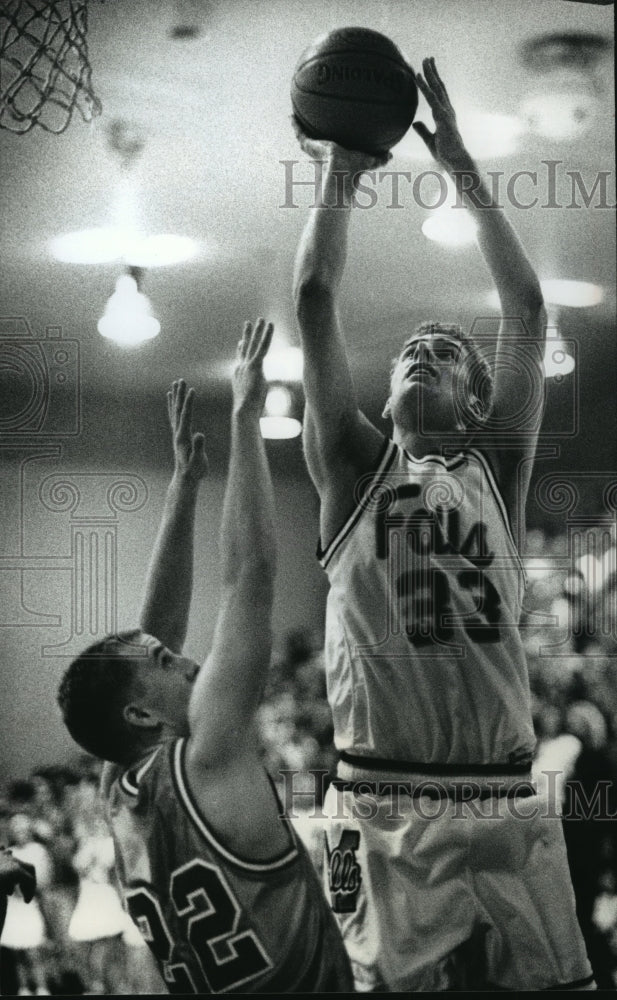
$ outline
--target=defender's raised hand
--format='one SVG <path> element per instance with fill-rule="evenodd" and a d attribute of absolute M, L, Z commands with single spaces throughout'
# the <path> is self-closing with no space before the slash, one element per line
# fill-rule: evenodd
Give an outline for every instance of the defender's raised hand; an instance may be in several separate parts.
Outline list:
<path fill-rule="evenodd" d="M 236 365 L 232 379 L 234 413 L 243 413 L 256 417 L 260 416 L 265 402 L 267 387 L 267 383 L 263 373 L 263 360 L 269 348 L 273 333 L 273 324 L 259 317 L 255 325 L 247 321 L 244 325 L 242 335 L 237 347 Z"/>
<path fill-rule="evenodd" d="M 468 166 L 469 156 L 456 124 L 456 115 L 445 86 L 436 68 L 435 59 L 431 57 L 423 60 L 424 76 L 416 73 L 416 81 L 432 112 L 436 128 L 434 134 L 421 122 L 414 123 L 413 128 L 423 140 L 436 161 L 449 171 Z"/>
<path fill-rule="evenodd" d="M 173 383 L 171 391 L 167 393 L 168 411 L 172 432 L 175 463 L 175 475 L 196 482 L 203 478 L 208 472 L 208 460 L 205 451 L 205 439 L 203 433 L 192 431 L 192 420 L 195 392 L 193 388 L 187 389 L 185 381 L 181 378 Z"/>

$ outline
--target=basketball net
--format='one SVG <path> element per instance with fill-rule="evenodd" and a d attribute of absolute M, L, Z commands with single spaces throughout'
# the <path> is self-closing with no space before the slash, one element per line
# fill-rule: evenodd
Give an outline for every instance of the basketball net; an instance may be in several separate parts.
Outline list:
<path fill-rule="evenodd" d="M 65 132 L 76 109 L 84 121 L 90 121 L 102 112 L 102 107 L 92 88 L 87 42 L 87 0 L 4 0 L 0 6 L 0 127 L 19 133 L 27 132 L 36 125 L 55 134 Z"/>

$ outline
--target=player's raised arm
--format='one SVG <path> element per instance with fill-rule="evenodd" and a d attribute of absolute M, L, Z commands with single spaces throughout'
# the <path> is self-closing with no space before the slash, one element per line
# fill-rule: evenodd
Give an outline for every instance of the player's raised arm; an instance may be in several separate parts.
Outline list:
<path fill-rule="evenodd" d="M 139 623 L 144 632 L 156 637 L 173 652 L 180 653 L 186 636 L 192 591 L 193 576 L 195 512 L 200 482 L 208 472 L 208 463 L 204 448 L 204 435 L 191 430 L 195 390 L 187 388 L 183 379 L 173 382 L 172 390 L 167 394 L 169 420 L 172 432 L 174 455 L 174 472 L 166 494 L 165 505 L 148 572 L 145 597 Z"/>
<path fill-rule="evenodd" d="M 253 720 L 261 697 L 271 656 L 272 635 L 271 622 L 276 559 L 275 546 L 273 490 L 259 422 L 265 399 L 266 385 L 263 373 L 263 359 L 271 342 L 273 327 L 260 318 L 256 324 L 246 323 L 238 346 L 237 363 L 233 378 L 233 402 L 230 463 L 224 502 L 220 544 L 222 563 L 222 592 L 212 649 L 195 682 L 189 707 L 190 746 L 191 760 L 214 766 L 257 746 Z"/>
<path fill-rule="evenodd" d="M 536 398 L 530 409 L 538 415 L 535 424 L 526 420 L 521 429 L 522 451 L 530 456 L 534 452 L 541 417 L 544 386 L 541 343 L 546 325 L 546 314 L 539 280 L 517 236 L 504 213 L 480 179 L 477 166 L 468 152 L 458 131 L 455 112 L 433 58 L 423 60 L 423 75 L 417 74 L 417 82 L 431 109 L 435 124 L 434 134 L 423 123 L 415 123 L 413 127 L 423 139 L 433 156 L 453 178 L 464 203 L 473 214 L 478 225 L 478 242 L 495 284 L 500 299 L 502 314 L 494 373 L 494 409 L 499 416 L 518 411 L 521 398 L 529 398 L 529 379 L 533 380 L 533 394 Z M 517 454 L 513 453 L 516 462 L 520 461 L 520 449 Z M 503 462 L 508 453 L 504 451 Z"/>
<path fill-rule="evenodd" d="M 300 133 L 302 148 L 315 159 L 324 161 L 323 205 L 312 208 L 298 248 L 294 277 L 294 298 L 304 354 L 304 382 L 307 404 L 307 422 L 313 421 L 315 432 L 305 445 L 309 470 L 324 501 L 324 490 L 334 475 L 340 483 L 341 472 L 349 468 L 355 475 L 371 469 L 382 442 L 382 436 L 359 411 L 344 340 L 338 316 L 338 297 L 346 261 L 350 215 L 355 185 L 363 172 L 371 169 L 381 161 L 365 153 L 347 151 L 336 144 L 309 140 Z"/>

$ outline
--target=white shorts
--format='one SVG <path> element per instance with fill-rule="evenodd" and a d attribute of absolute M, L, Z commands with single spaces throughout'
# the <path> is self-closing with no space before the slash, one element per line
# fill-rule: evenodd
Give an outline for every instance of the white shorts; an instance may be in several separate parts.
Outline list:
<path fill-rule="evenodd" d="M 80 883 L 79 896 L 68 929 L 68 936 L 75 942 L 88 942 L 117 936 L 126 930 L 127 916 L 116 889 L 109 883 L 96 883 L 84 878 Z"/>
<path fill-rule="evenodd" d="M 417 793 L 418 775 L 404 785 L 417 789 L 413 794 L 384 794 L 329 786 L 324 807 L 328 819 L 324 880 L 351 959 L 357 991 L 435 991 L 459 988 L 526 990 L 587 986 L 593 979 L 577 919 L 560 819 L 539 793 L 520 797 L 478 797 L 466 802 L 444 795 L 441 780 L 427 777 L 425 787 L 434 797 Z M 373 772 L 369 779 L 384 781 Z M 486 779 L 470 779 L 481 786 Z"/>
<path fill-rule="evenodd" d="M 3 947 L 13 950 L 27 950 L 40 947 L 45 944 L 46 938 L 45 923 L 36 898 L 27 905 L 17 888 L 12 895 L 8 897 L 5 923 L 0 939 L 0 943 Z"/>

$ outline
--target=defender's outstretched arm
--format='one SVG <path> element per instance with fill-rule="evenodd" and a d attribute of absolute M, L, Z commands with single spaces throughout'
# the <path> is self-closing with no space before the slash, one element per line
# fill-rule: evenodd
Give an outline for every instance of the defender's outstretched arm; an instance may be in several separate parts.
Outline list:
<path fill-rule="evenodd" d="M 261 364 L 272 339 L 273 327 L 260 318 L 254 327 L 246 322 L 238 348 L 236 368 L 233 379 L 233 407 L 231 431 L 231 453 L 221 529 L 222 592 L 212 649 L 195 682 L 189 707 L 192 759 L 202 761 L 206 766 L 224 762 L 257 744 L 254 722 L 271 658 L 272 638 L 271 622 L 276 562 L 273 489 L 259 422 L 265 399 L 266 387 Z"/>
<path fill-rule="evenodd" d="M 194 533 L 195 514 L 200 482 L 208 472 L 208 462 L 204 447 L 204 434 L 192 432 L 194 393 L 192 388 L 187 390 L 183 379 L 173 382 L 172 390 L 167 394 L 169 420 L 172 429 L 175 467 L 167 492 L 163 514 L 148 571 L 145 597 L 140 619 L 140 626 L 143 631 L 156 637 L 172 651 L 178 653 L 182 650 L 187 630 L 193 583 Z"/>

